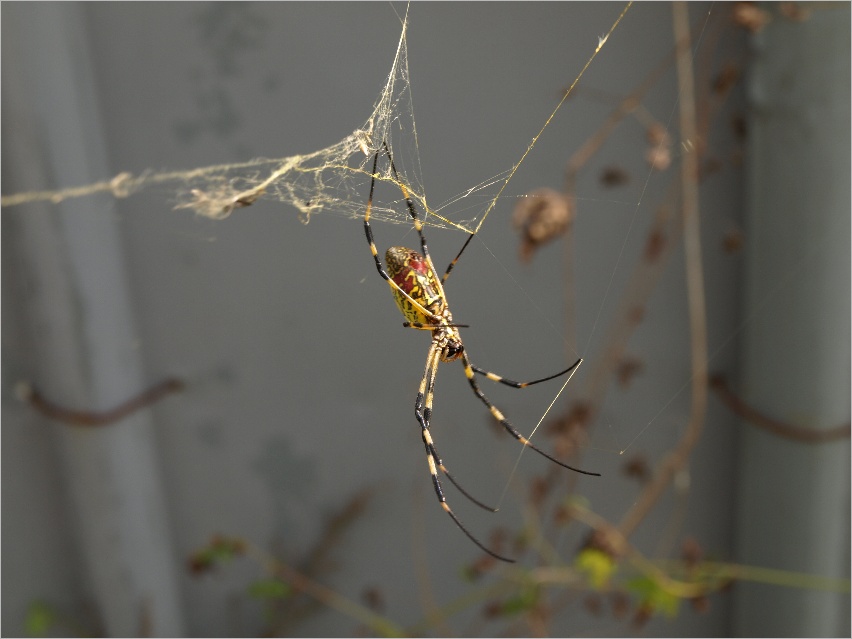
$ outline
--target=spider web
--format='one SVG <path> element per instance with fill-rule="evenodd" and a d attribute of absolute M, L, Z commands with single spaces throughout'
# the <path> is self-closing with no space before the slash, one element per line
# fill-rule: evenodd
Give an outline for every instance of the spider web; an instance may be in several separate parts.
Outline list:
<path fill-rule="evenodd" d="M 605 36 L 600 38 L 586 63 L 517 163 L 511 167 L 451 198 L 436 211 L 429 206 L 422 180 L 414 115 L 407 47 L 408 11 L 402 19 L 401 33 L 389 74 L 370 115 L 361 126 L 335 144 L 313 152 L 281 158 L 257 158 L 245 162 L 204 167 L 181 171 L 146 171 L 139 175 L 123 172 L 110 179 L 87 185 L 56 190 L 25 192 L 2 196 L 2 206 L 9 207 L 39 201 L 61 202 L 66 199 L 109 193 L 118 198 L 124 198 L 149 187 L 174 185 L 177 200 L 176 209 L 189 209 L 202 216 L 213 219 L 223 219 L 261 199 L 276 200 L 298 209 L 301 222 L 308 223 L 315 214 L 330 213 L 353 219 L 363 217 L 364 200 L 370 181 L 374 153 L 387 147 L 393 156 L 398 178 L 393 176 L 389 162 L 379 162 L 377 179 L 405 187 L 424 212 L 426 224 L 441 228 L 453 228 L 470 233 L 478 231 L 519 167 L 631 5 L 627 4 Z M 384 199 L 377 192 L 371 217 L 376 221 L 400 224 L 411 223 L 401 198 Z M 444 213 L 445 208 L 455 212 L 451 215 Z"/>
<path fill-rule="evenodd" d="M 589 56 L 514 164 L 434 206 L 428 203 L 421 170 L 408 51 L 408 11 L 400 18 L 401 32 L 386 80 L 367 119 L 341 140 L 325 148 L 308 153 L 281 158 L 259 158 L 243 162 L 202 167 L 181 171 L 146 171 L 138 175 L 125 172 L 98 183 L 64 189 L 3 195 L 3 207 L 38 201 L 61 202 L 66 199 L 109 193 L 119 199 L 153 187 L 173 188 L 177 209 L 188 209 L 203 217 L 220 220 L 261 200 L 280 202 L 295 207 L 302 222 L 309 223 L 314 215 L 326 213 L 354 220 L 363 218 L 365 198 L 369 190 L 374 155 L 386 145 L 392 154 L 398 177 L 393 176 L 389 162 L 382 158 L 378 165 L 377 179 L 393 187 L 404 186 L 425 214 L 426 225 L 472 233 L 479 231 L 521 166 L 630 8 L 629 2 L 622 9 L 606 32 L 590 41 Z M 371 216 L 375 222 L 410 225 L 410 219 L 399 188 L 377 189 Z M 570 346 L 574 352 L 587 353 L 597 326 L 597 318 L 584 346 Z M 609 292 L 608 288 L 596 308 L 598 319 L 604 311 Z M 610 264 L 612 273 L 619 268 Z"/>
<path fill-rule="evenodd" d="M 154 186 L 173 187 L 177 201 L 175 208 L 193 210 L 197 215 L 220 220 L 263 199 L 288 204 L 297 210 L 301 221 L 308 224 L 314 215 L 327 213 L 355 220 L 363 217 L 366 193 L 369 189 L 374 154 L 386 144 L 392 154 L 399 178 L 394 177 L 388 161 L 379 161 L 377 179 L 392 186 L 404 186 L 426 215 L 426 223 L 434 227 L 454 229 L 470 233 L 479 231 L 515 174 L 629 9 L 627 3 L 605 33 L 589 44 L 589 56 L 519 158 L 512 166 L 464 190 L 435 207 L 428 202 L 421 171 L 408 52 L 408 12 L 401 19 L 401 32 L 386 80 L 367 119 L 341 140 L 325 148 L 308 153 L 281 158 L 259 158 L 244 162 L 203 167 L 182 171 L 146 171 L 139 175 L 124 173 L 98 183 L 59 190 L 31 192 L 2 196 L 3 207 L 35 201 L 57 202 L 106 192 L 120 199 Z M 399 188 L 377 189 L 372 216 L 374 221 L 405 225 L 410 222 Z M 612 280 L 597 305 L 593 305 L 596 316 L 583 344 L 575 343 L 575 352 L 587 354 L 601 316 L 606 314 Z M 629 448 L 651 424 L 653 418 L 639 434 L 619 441 L 616 448 Z M 612 274 L 620 267 L 617 262 L 607 265 Z M 644 191 L 633 204 L 637 210 L 644 196 Z"/>

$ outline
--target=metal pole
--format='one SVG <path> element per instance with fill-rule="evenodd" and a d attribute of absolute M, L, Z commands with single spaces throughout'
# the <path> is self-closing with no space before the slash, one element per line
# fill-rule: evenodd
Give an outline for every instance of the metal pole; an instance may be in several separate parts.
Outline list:
<path fill-rule="evenodd" d="M 58 401 L 97 410 L 117 404 L 145 388 L 119 233 L 110 198 L 88 198 L 45 208 L 27 207 L 3 213 L 11 217 L 16 251 L 21 255 L 21 277 L 32 285 L 19 312 L 25 317 L 32 335 L 35 382 Z M 150 412 L 142 410 L 114 424 L 90 430 L 55 424 L 73 521 L 69 528 L 79 544 L 86 569 L 80 589 L 95 600 L 105 631 L 109 636 L 178 636 L 183 634 L 176 570 Z M 15 160 L 4 167 L 4 187 L 26 187 L 31 175 L 51 176 L 61 185 L 86 184 L 109 175 L 98 112 L 97 95 L 86 45 L 82 8 L 77 3 L 4 5 L 3 18 L 20 26 L 3 30 L 15 42 L 4 42 L 4 52 L 15 50 L 13 61 L 4 60 L 4 87 L 4 155 Z"/>
<path fill-rule="evenodd" d="M 749 88 L 752 115 L 749 130 L 745 320 L 742 392 L 747 402 L 767 415 L 807 429 L 829 429 L 850 420 L 850 5 L 814 9 L 804 23 L 773 19 L 756 38 Z M 738 490 L 737 560 L 741 563 L 837 577 L 849 577 L 850 441 L 810 444 L 782 438 L 744 423 L 741 441 Z M 849 636 L 849 595 L 745 583 L 735 586 L 734 636 Z"/>

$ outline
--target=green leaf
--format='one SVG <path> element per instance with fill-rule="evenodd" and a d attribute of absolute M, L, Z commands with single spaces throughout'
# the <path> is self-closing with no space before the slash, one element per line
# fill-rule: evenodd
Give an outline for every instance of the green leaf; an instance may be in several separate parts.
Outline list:
<path fill-rule="evenodd" d="M 203 572 L 217 565 L 225 564 L 241 555 L 245 553 L 245 543 L 239 538 L 229 538 L 218 536 L 214 536 L 210 543 L 197 551 L 190 557 L 189 562 L 190 570 L 195 573 Z"/>
<path fill-rule="evenodd" d="M 661 588 L 657 582 L 650 578 L 642 575 L 627 582 L 627 589 L 638 596 L 642 605 L 646 606 L 655 613 L 661 613 L 670 618 L 676 617 L 678 611 L 680 600 L 678 597 Z"/>
<path fill-rule="evenodd" d="M 576 570 L 585 574 L 588 582 L 595 589 L 600 590 L 607 586 L 612 576 L 617 569 L 617 563 L 607 553 L 595 548 L 585 548 L 576 557 L 574 563 Z"/>
<path fill-rule="evenodd" d="M 34 601 L 29 604 L 26 612 L 25 623 L 25 631 L 28 636 L 35 637 L 39 637 L 46 636 L 52 627 L 56 622 L 57 615 L 55 610 L 48 604 L 42 601 Z"/>
<path fill-rule="evenodd" d="M 282 599 L 287 597 L 292 593 L 292 589 L 290 585 L 277 579 L 267 579 L 257 581 L 251 584 L 248 589 L 248 594 L 252 597 L 259 599 Z"/>
<path fill-rule="evenodd" d="M 585 496 L 578 494 L 570 494 L 563 499 L 563 505 L 568 508 L 579 508 L 587 511 L 590 508 L 591 504 L 590 500 Z"/>
<path fill-rule="evenodd" d="M 532 608 L 538 603 L 539 595 L 539 589 L 534 585 L 528 585 L 523 587 L 516 596 L 506 599 L 501 606 L 501 611 L 504 615 L 509 616 L 522 613 Z"/>

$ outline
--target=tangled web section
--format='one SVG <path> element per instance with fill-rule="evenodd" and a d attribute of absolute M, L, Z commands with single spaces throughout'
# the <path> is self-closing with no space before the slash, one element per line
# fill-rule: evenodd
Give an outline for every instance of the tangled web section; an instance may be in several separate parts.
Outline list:
<path fill-rule="evenodd" d="M 408 15 L 406 11 L 397 49 L 389 75 L 370 116 L 363 125 L 335 144 L 312 153 L 279 159 L 261 158 L 239 163 L 198 168 L 183 171 L 147 172 L 140 175 L 121 173 L 110 180 L 61 190 L 31 192 L 2 196 L 2 206 L 12 206 L 34 201 L 60 202 L 68 198 L 81 197 L 103 192 L 122 198 L 149 187 L 174 184 L 178 209 L 190 209 L 205 217 L 219 220 L 263 198 L 289 204 L 299 211 L 300 220 L 306 224 L 317 213 L 331 213 L 350 218 L 363 217 L 376 152 L 387 148 L 393 158 L 395 174 L 388 157 L 381 157 L 377 167 L 377 180 L 403 186 L 425 214 L 425 224 L 472 233 L 478 231 L 516 171 L 609 36 L 603 37 L 576 79 L 516 164 L 507 170 L 472 187 L 434 209 L 428 205 L 422 180 L 408 63 L 407 39 Z M 402 187 L 378 190 L 373 201 L 373 221 L 410 224 Z M 614 30 L 626 11 L 626 7 L 609 31 Z"/>
<path fill-rule="evenodd" d="M 261 158 L 239 163 L 204 167 L 181 171 L 145 172 L 140 175 L 122 173 L 109 180 L 72 188 L 3 195 L 3 207 L 38 201 L 58 203 L 66 199 L 107 192 L 120 199 L 146 188 L 172 185 L 177 199 L 176 209 L 190 209 L 205 217 L 220 219 L 263 198 L 288 204 L 298 209 L 300 220 L 307 224 L 314 214 L 327 212 L 353 218 L 363 216 L 372 171 L 375 149 L 391 149 L 398 177 L 394 178 L 387 158 L 380 162 L 378 179 L 404 183 L 410 194 L 424 211 L 429 211 L 422 184 L 413 114 L 406 37 L 409 18 L 406 13 L 396 53 L 389 75 L 370 116 L 363 125 L 338 142 L 326 148 L 306 154 L 277 159 Z M 373 205 L 373 218 L 377 221 L 410 224 L 401 189 L 386 189 L 385 197 L 399 196 L 395 201 L 376 199 Z M 429 216 L 429 224 L 467 229 L 466 222 L 452 222 L 435 213 Z"/>

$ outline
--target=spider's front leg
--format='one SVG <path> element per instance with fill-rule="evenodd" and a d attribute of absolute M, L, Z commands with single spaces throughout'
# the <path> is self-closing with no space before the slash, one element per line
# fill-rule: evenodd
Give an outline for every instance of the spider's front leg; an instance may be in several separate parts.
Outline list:
<path fill-rule="evenodd" d="M 421 300 L 416 299 L 396 282 L 394 278 L 386 271 L 378 254 L 370 223 L 377 171 L 379 152 L 377 151 L 374 158 L 369 196 L 365 211 L 364 222 L 365 235 L 379 275 L 388 283 L 399 304 L 400 299 L 410 306 L 411 312 L 419 318 L 435 321 L 439 321 L 439 317 L 425 308 Z M 418 220 L 412 204 L 410 198 L 406 198 L 411 208 L 414 219 Z"/>

